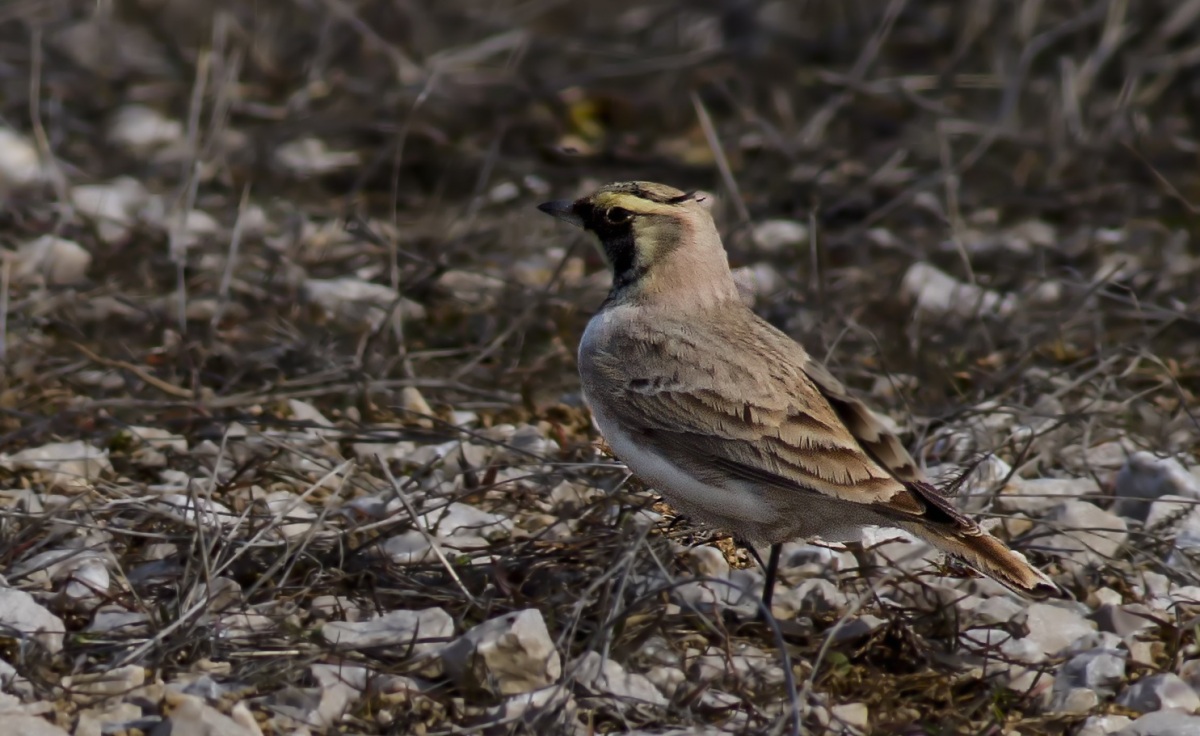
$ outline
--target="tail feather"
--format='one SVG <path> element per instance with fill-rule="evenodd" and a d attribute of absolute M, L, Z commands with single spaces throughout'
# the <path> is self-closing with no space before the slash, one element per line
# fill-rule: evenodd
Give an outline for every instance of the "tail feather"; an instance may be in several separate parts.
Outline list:
<path fill-rule="evenodd" d="M 1020 595 L 1033 599 L 1066 598 L 1065 593 L 1044 574 L 1029 563 L 1025 557 L 985 531 L 974 521 L 957 510 L 951 501 L 926 482 L 917 481 L 904 484 L 914 498 L 921 502 L 922 510 L 918 517 L 898 520 L 901 527 L 946 553 L 962 561 Z"/>
<path fill-rule="evenodd" d="M 973 529 L 947 528 L 924 524 L 905 524 L 906 530 L 925 540 L 947 554 L 962 561 L 1020 595 L 1036 600 L 1066 597 L 1064 592 L 1044 574 L 1029 563 L 1021 553 L 1011 549 L 1002 542 L 977 526 Z"/>

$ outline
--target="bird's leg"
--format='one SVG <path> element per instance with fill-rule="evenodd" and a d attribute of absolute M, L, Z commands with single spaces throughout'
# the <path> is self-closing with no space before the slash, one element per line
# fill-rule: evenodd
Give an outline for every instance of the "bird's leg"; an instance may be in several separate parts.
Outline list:
<path fill-rule="evenodd" d="M 754 545 L 742 539 L 735 537 L 733 539 L 736 545 L 747 550 L 756 561 L 760 567 L 765 569 L 765 563 Z"/>
<path fill-rule="evenodd" d="M 762 596 L 762 600 L 766 611 L 760 610 L 758 618 L 764 618 L 765 614 L 769 612 L 773 596 L 774 583 L 782 548 L 781 544 L 772 545 L 770 551 L 768 559 L 765 563 L 755 545 L 735 537 L 734 541 L 741 547 L 749 551 L 765 574 L 764 586 Z"/>
<path fill-rule="evenodd" d="M 844 547 L 854 556 L 859 568 L 859 577 L 868 582 L 877 571 L 873 558 L 869 551 L 859 540 L 855 542 L 843 542 Z"/>
<path fill-rule="evenodd" d="M 768 561 L 765 567 L 765 578 L 762 599 L 766 612 L 770 611 L 776 577 L 782 550 L 782 543 L 776 543 L 771 546 Z M 761 565 L 761 557 L 759 561 Z"/>

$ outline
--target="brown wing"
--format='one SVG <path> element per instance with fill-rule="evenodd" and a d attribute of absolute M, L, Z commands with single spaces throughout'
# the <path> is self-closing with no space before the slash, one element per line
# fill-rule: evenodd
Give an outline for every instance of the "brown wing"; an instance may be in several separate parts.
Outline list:
<path fill-rule="evenodd" d="M 685 324 L 655 324 L 653 331 L 617 338 L 589 356 L 587 383 L 590 394 L 605 393 L 604 408 L 625 426 L 642 428 L 640 439 L 698 477 L 716 482 L 720 475 L 779 488 L 821 494 L 851 503 L 875 505 L 877 510 L 913 520 L 944 504 L 925 500 L 924 488 L 907 480 L 918 477 L 915 465 L 900 444 L 861 403 L 847 395 L 843 387 L 810 359 L 798 344 L 764 323 L 747 321 L 711 326 L 701 334 Z M 759 365 L 747 366 L 746 355 L 762 356 Z M 723 318 L 733 320 L 741 316 L 732 313 Z"/>
<path fill-rule="evenodd" d="M 910 482 L 926 482 L 925 476 L 897 436 L 890 432 L 874 413 L 860 401 L 849 394 L 845 388 L 823 365 L 810 359 L 805 367 L 805 372 L 833 408 L 839 417 L 866 452 L 898 479 Z"/>

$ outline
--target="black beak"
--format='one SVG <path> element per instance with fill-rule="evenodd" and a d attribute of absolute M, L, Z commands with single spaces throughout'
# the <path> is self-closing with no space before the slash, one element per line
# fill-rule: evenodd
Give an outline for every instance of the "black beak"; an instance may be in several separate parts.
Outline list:
<path fill-rule="evenodd" d="M 574 210 L 574 202 L 567 200 L 557 200 L 538 205 L 538 210 L 555 217 L 574 226 L 583 228 L 583 220 Z"/>

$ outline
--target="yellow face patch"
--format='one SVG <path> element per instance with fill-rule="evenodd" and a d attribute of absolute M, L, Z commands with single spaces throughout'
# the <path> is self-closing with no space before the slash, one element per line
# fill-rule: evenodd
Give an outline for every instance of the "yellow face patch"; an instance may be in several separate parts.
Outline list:
<path fill-rule="evenodd" d="M 614 208 L 624 209 L 636 215 L 648 215 L 657 214 L 668 215 L 672 213 L 674 206 L 652 201 L 628 192 L 602 192 L 597 193 L 590 198 L 592 204 L 599 210 L 604 211 Z"/>
<path fill-rule="evenodd" d="M 673 206 L 681 204 L 691 198 L 687 193 L 672 187 L 652 182 L 635 181 L 607 185 L 586 199 L 595 207 L 602 208 L 617 206 L 636 213 L 650 214 L 667 212 Z"/>

